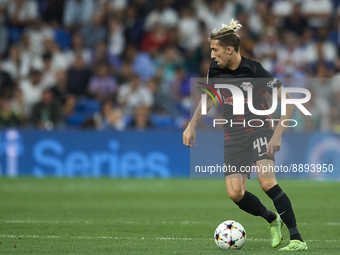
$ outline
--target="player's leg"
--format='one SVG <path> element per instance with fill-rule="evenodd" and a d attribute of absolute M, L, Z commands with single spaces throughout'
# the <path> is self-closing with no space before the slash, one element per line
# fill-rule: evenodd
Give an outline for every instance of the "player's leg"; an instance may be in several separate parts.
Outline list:
<path fill-rule="evenodd" d="M 264 159 L 256 162 L 258 180 L 264 192 L 266 192 L 276 185 L 277 183 L 275 175 L 275 172 L 265 171 L 262 172 L 263 168 L 262 169 L 263 166 L 267 167 L 273 163 L 273 161 L 268 159 Z M 274 248 L 281 244 L 282 239 L 283 239 L 281 231 L 283 224 L 279 214 L 276 214 L 276 219 L 268 225 L 272 237 L 271 244 Z"/>
<path fill-rule="evenodd" d="M 280 216 L 286 225 L 289 231 L 290 235 L 290 240 L 297 240 L 290 244 L 290 247 L 286 247 L 282 248 L 284 250 L 290 249 L 300 250 L 307 249 L 307 245 L 303 241 L 301 236 L 298 230 L 294 213 L 291 203 L 287 195 L 283 191 L 277 183 L 276 176 L 275 178 L 274 164 L 273 160 L 269 159 L 264 159 L 256 161 L 256 166 L 260 169 L 257 173 L 259 182 L 263 190 L 273 201 L 274 205 L 276 209 L 279 214 L 278 221 Z M 267 166 L 267 172 L 262 172 L 260 166 Z M 274 171 L 268 171 L 268 169 L 272 169 Z"/>
<path fill-rule="evenodd" d="M 224 172 L 227 189 L 229 197 L 239 206 L 239 208 L 246 212 L 256 216 L 260 216 L 264 218 L 269 222 L 272 222 L 276 218 L 275 214 L 269 211 L 260 201 L 256 196 L 246 190 L 246 180 L 249 173 L 244 173 L 244 167 L 248 167 L 252 166 L 252 156 L 249 151 L 248 147 L 244 146 L 245 142 L 244 138 L 239 140 L 226 140 L 224 144 L 224 161 L 226 166 L 228 166 L 228 171 Z"/>
<path fill-rule="evenodd" d="M 246 190 L 246 184 L 247 174 L 234 173 L 236 174 L 227 175 L 225 178 L 228 194 L 230 198 L 234 201 L 236 205 L 238 205 L 240 209 L 246 212 L 255 216 L 260 216 L 267 220 L 268 224 L 276 219 L 276 215 L 265 207 L 255 195 L 247 191 Z"/>
<path fill-rule="evenodd" d="M 256 171 L 258 175 L 258 179 L 260 183 L 263 190 L 266 191 L 270 189 L 277 184 L 275 176 L 275 172 L 269 173 L 267 172 L 265 173 L 263 168 L 259 168 L 263 166 L 268 168 L 269 160 L 273 162 L 266 154 L 267 148 L 267 144 L 273 134 L 274 130 L 268 129 L 266 130 L 259 130 L 253 134 L 250 140 L 251 142 L 252 153 L 254 162 L 256 162 Z M 269 225 L 270 232 L 272 237 L 271 244 L 272 247 L 277 247 L 281 243 L 282 239 L 281 229 L 283 224 L 281 219 L 279 215 L 275 213 L 275 218 Z"/>

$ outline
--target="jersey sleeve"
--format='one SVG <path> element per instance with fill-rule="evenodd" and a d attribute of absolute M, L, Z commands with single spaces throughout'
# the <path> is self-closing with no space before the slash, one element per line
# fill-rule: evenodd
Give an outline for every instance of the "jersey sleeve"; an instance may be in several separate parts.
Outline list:
<path fill-rule="evenodd" d="M 260 63 L 259 69 L 258 73 L 257 78 L 263 78 L 263 85 L 268 93 L 271 94 L 274 87 L 275 87 L 278 89 L 282 86 L 282 82 L 276 78 L 264 68 L 263 67 Z"/>
<path fill-rule="evenodd" d="M 217 72 L 216 68 L 211 64 L 209 69 L 207 73 L 207 82 L 206 80 L 207 85 L 208 85 L 213 88 L 217 91 L 219 90 L 215 88 L 216 81 L 218 76 L 219 76 L 219 72 Z M 213 94 L 215 94 L 215 92 L 213 90 L 208 87 L 207 89 Z"/>
<path fill-rule="evenodd" d="M 211 67 L 210 67 L 207 73 L 207 79 L 206 83 L 210 86 L 214 88 L 214 83 L 212 78 L 212 74 Z"/>

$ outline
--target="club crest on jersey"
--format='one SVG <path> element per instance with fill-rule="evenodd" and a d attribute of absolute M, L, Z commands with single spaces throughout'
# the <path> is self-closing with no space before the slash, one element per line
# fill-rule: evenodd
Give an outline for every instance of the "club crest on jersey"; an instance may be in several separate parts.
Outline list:
<path fill-rule="evenodd" d="M 268 87 L 273 88 L 273 87 L 276 83 L 277 82 L 277 78 L 272 79 L 274 80 L 268 82 L 267 85 Z"/>
<path fill-rule="evenodd" d="M 250 87 L 252 87 L 254 86 L 250 83 L 252 82 L 244 82 L 241 84 L 241 88 L 242 87 L 244 91 L 248 91 L 249 86 Z"/>

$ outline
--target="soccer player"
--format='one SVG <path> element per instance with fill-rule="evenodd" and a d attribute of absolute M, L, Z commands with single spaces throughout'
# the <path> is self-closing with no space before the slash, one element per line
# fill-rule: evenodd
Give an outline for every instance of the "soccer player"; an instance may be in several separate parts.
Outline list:
<path fill-rule="evenodd" d="M 281 136 L 286 128 L 280 124 L 282 120 L 291 118 L 295 105 L 287 105 L 286 115 L 282 115 L 274 132 L 271 126 L 271 122 L 266 120 L 270 116 L 258 116 L 249 111 L 247 103 L 244 104 L 244 115 L 233 115 L 233 101 L 229 90 L 221 90 L 224 112 L 224 118 L 239 123 L 248 123 L 248 119 L 261 119 L 264 124 L 260 127 L 254 127 L 239 125 L 224 125 L 225 138 L 224 145 L 224 165 L 236 166 L 237 172 L 224 172 L 228 195 L 240 209 L 255 216 L 260 216 L 268 222 L 272 238 L 271 245 L 276 248 L 282 241 L 281 227 L 285 224 L 288 228 L 290 235 L 290 244 L 278 250 L 283 251 L 301 251 L 307 249 L 307 245 L 303 240 L 298 230 L 295 217 L 291 203 L 288 197 L 276 182 L 275 171 L 267 172 L 257 171 L 258 180 L 264 192 L 271 198 L 278 213 L 274 213 L 266 208 L 255 195 L 246 190 L 246 180 L 250 173 L 241 172 L 241 166 L 251 166 L 254 161 L 257 167 L 265 166 L 269 169 L 274 169 L 274 153 L 280 150 L 281 142 Z M 273 88 L 277 87 L 277 99 L 281 102 L 281 95 L 282 83 L 265 70 L 259 62 L 240 56 L 240 38 L 236 31 L 242 27 L 237 21 L 232 20 L 229 26 L 222 24 L 222 28 L 211 32 L 209 37 L 212 61 L 208 73 L 208 83 L 214 86 L 210 81 L 214 78 L 227 79 L 240 88 L 247 99 L 247 89 L 243 88 L 245 79 L 248 85 L 253 87 L 253 104 L 255 109 L 268 109 L 268 105 L 264 96 L 267 91 L 272 95 Z M 196 145 L 196 133 L 195 129 L 202 116 L 201 101 L 183 134 L 183 144 L 189 147 Z M 213 99 L 207 96 L 207 113 L 213 103 Z M 286 98 L 291 100 L 291 96 L 287 93 Z M 265 78 L 269 82 L 265 82 L 259 78 Z"/>

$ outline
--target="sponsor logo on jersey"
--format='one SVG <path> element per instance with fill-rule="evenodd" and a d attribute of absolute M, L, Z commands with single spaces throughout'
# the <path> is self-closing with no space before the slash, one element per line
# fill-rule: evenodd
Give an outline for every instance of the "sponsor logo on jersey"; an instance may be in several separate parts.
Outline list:
<path fill-rule="evenodd" d="M 234 105 L 233 104 L 233 97 L 226 97 L 228 98 L 224 98 L 224 104 Z M 244 99 L 244 102 L 245 104 L 248 103 L 248 99 Z"/>
<path fill-rule="evenodd" d="M 273 88 L 273 87 L 276 83 L 277 82 L 277 78 L 272 79 L 274 80 L 268 82 L 267 85 L 268 87 Z"/>
<path fill-rule="evenodd" d="M 224 104 L 234 105 L 233 104 L 233 97 L 227 97 L 229 98 L 224 98 Z"/>

